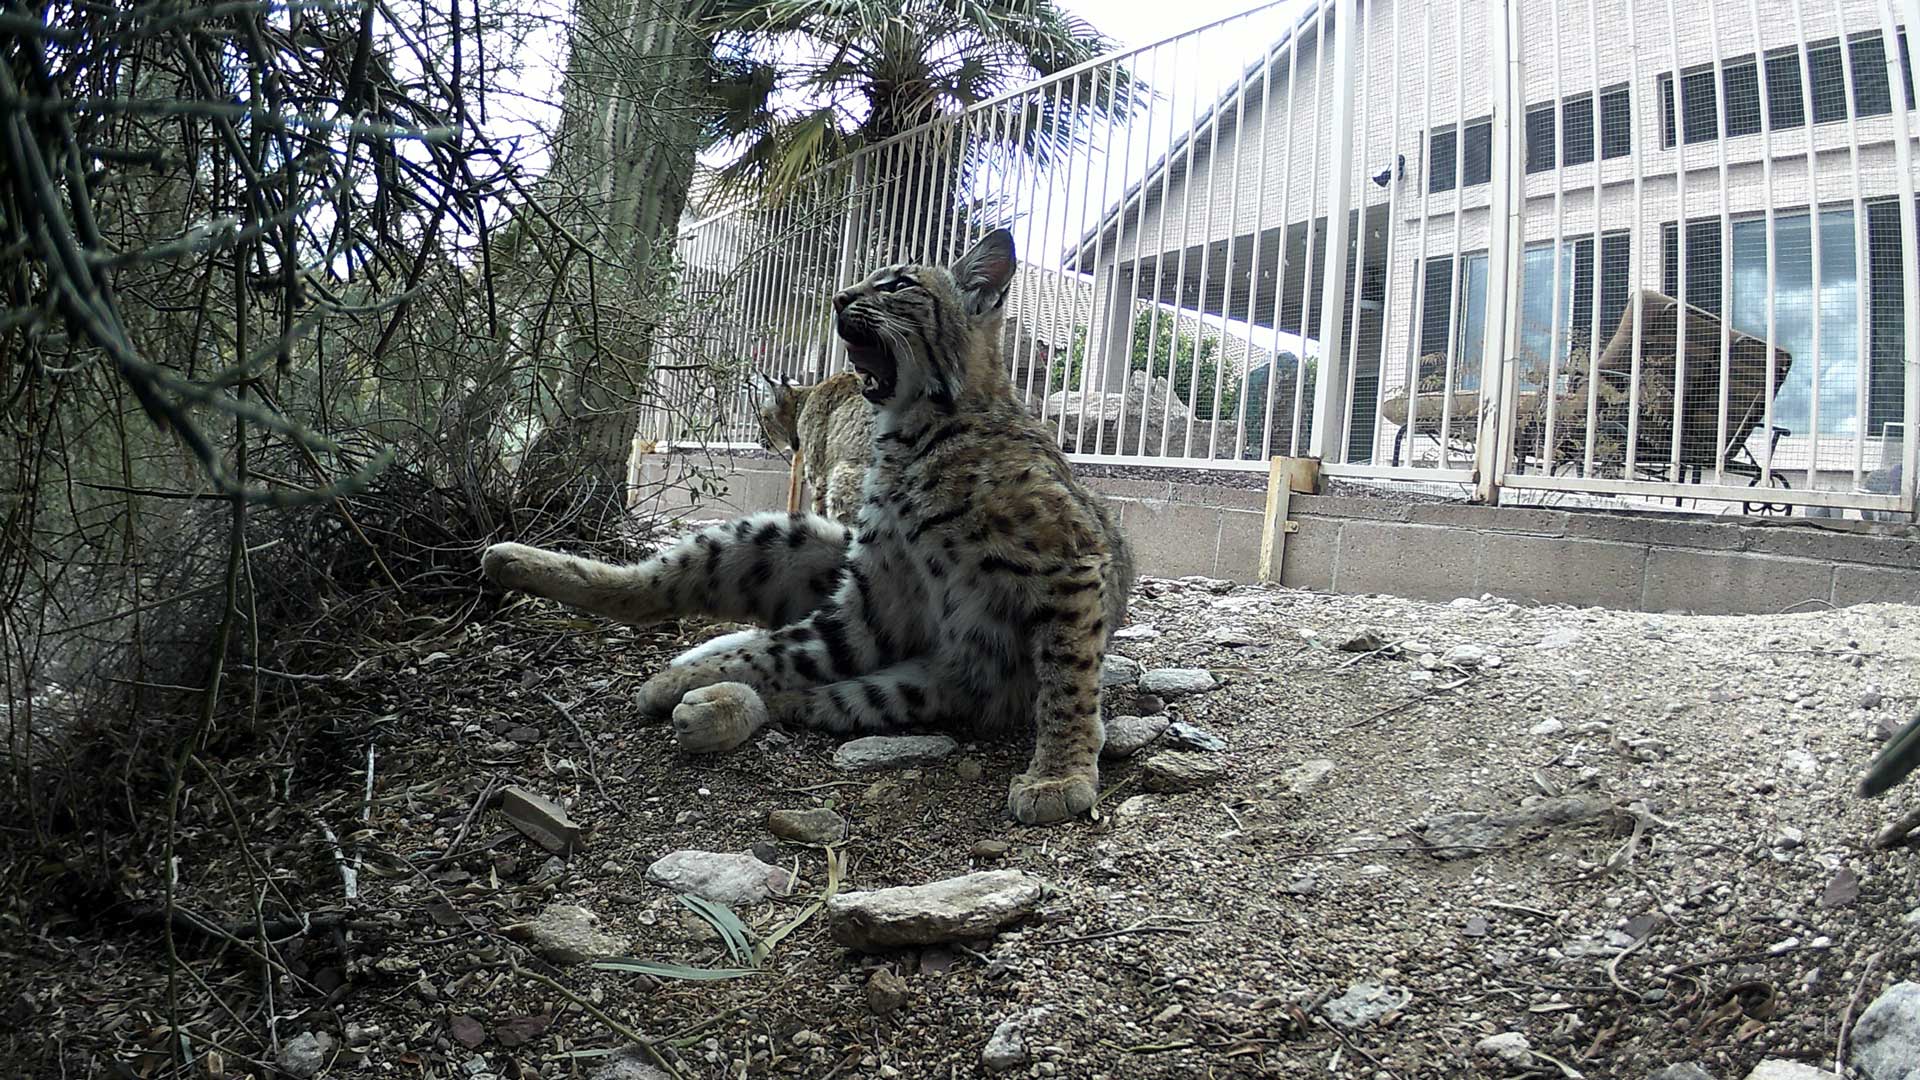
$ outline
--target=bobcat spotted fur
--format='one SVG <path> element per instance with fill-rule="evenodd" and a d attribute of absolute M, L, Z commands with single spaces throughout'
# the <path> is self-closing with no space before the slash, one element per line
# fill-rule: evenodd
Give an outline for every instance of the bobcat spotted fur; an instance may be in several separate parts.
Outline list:
<path fill-rule="evenodd" d="M 680 656 L 640 688 L 639 705 L 652 714 L 671 714 L 676 739 L 686 752 L 718 752 L 741 744 L 771 716 L 843 733 L 883 732 L 911 725 L 961 725 L 992 733 L 1031 728 L 1035 746 L 1028 768 L 1009 784 L 1008 809 L 1022 823 L 1056 822 L 1088 810 L 1095 799 L 1103 738 L 1097 678 L 1110 633 L 1123 622 L 1134 573 L 1129 550 L 1107 508 L 1076 482 L 1047 434 L 1016 400 L 1000 357 L 1000 315 L 1015 267 L 1012 236 L 1000 229 L 984 238 L 950 269 L 911 264 L 886 267 L 834 297 L 837 326 L 874 414 L 873 456 L 854 530 L 818 515 L 759 513 L 696 533 L 640 564 L 620 567 L 510 543 L 488 548 L 482 563 L 491 580 L 635 624 L 688 615 L 747 621 L 771 628 L 721 636 Z"/>
<path fill-rule="evenodd" d="M 793 471 L 789 494 L 789 511 L 798 511 L 798 488 L 811 470 L 812 511 L 849 525 L 854 523 L 861 500 L 864 476 L 872 455 L 872 407 L 862 399 L 860 377 L 857 372 L 841 372 L 808 387 L 796 387 L 783 378 L 778 384 L 764 377 L 759 419 L 771 445 L 789 449 L 793 456 Z"/>

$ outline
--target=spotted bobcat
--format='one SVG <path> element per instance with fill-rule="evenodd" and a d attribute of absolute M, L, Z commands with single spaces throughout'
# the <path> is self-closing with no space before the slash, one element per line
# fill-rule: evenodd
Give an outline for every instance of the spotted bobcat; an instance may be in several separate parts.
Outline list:
<path fill-rule="evenodd" d="M 1036 742 L 1029 767 L 1009 784 L 1008 808 L 1023 823 L 1057 822 L 1088 810 L 1096 796 L 1103 733 L 1097 680 L 1109 635 L 1123 622 L 1134 573 L 1131 554 L 1107 508 L 1075 481 L 1046 432 L 1018 403 L 1001 362 L 999 319 L 1015 267 L 1013 238 L 1004 228 L 987 235 L 950 269 L 908 264 L 882 269 L 834 297 L 838 329 L 874 414 L 873 458 L 854 530 L 820 516 L 761 512 L 696 533 L 637 566 L 614 566 L 515 544 L 494 545 L 483 556 L 491 580 L 635 624 L 688 615 L 750 621 L 772 628 L 724 635 L 678 657 L 640 688 L 639 705 L 651 715 L 671 714 L 676 740 L 688 752 L 716 752 L 740 745 L 771 717 L 844 733 L 889 731 L 912 725 L 963 725 L 989 733 L 1031 727 Z"/>
<path fill-rule="evenodd" d="M 858 372 L 841 372 L 809 387 L 795 387 L 783 377 L 779 384 L 764 376 L 760 410 L 761 424 L 772 446 L 787 448 L 794 455 L 787 510 L 798 512 L 801 486 L 809 469 L 814 473 L 812 511 L 850 525 L 854 523 L 861 500 L 864 475 L 872 456 L 873 407 L 863 400 Z"/>

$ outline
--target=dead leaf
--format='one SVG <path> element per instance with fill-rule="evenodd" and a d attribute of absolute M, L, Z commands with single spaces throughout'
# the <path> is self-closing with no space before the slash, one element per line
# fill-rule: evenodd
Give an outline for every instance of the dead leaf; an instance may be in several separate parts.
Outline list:
<path fill-rule="evenodd" d="M 551 1024 L 552 1018 L 550 1014 L 539 1014 L 503 1021 L 495 1026 L 493 1034 L 502 1046 L 510 1048 L 517 1047 L 529 1042 L 543 1034 Z"/>
<path fill-rule="evenodd" d="M 449 1017 L 447 1025 L 450 1036 L 457 1042 L 468 1049 L 474 1049 L 485 1041 L 486 1033 L 482 1023 L 472 1015 L 459 1014 Z"/>
<path fill-rule="evenodd" d="M 1858 899 L 1860 890 L 1859 878 L 1853 870 L 1843 866 L 1835 874 L 1823 890 L 1819 902 L 1821 907 L 1831 909 L 1849 906 Z"/>

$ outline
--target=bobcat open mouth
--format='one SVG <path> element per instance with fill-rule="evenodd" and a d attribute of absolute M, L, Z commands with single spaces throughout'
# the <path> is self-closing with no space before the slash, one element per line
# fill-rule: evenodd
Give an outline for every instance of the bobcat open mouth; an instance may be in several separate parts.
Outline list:
<path fill-rule="evenodd" d="M 880 404 L 890 399 L 894 394 L 897 378 L 897 364 L 887 349 L 877 340 L 855 328 L 843 324 L 840 328 L 840 335 L 846 347 L 849 362 L 861 379 L 862 396 L 871 403 Z"/>

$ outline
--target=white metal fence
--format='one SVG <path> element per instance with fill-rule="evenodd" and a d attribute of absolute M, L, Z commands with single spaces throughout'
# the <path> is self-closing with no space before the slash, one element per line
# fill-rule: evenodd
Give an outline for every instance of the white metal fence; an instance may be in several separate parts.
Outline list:
<path fill-rule="evenodd" d="M 1069 71 L 834 163 L 763 206 L 736 208 L 691 224 L 680 239 L 688 294 L 713 312 L 697 363 L 664 365 L 648 440 L 728 445 L 756 442 L 751 371 L 811 382 L 841 364 L 829 319 L 831 293 L 878 264 L 949 259 L 988 226 L 1011 226 L 1023 258 L 1008 310 L 1007 358 L 1014 385 L 1076 461 L 1260 469 L 1270 455 L 1319 456 L 1328 475 L 1471 485 L 1483 499 L 1593 498 L 1904 517 L 1913 511 L 1920 394 L 1920 340 L 1906 313 L 1920 305 L 1913 150 L 1914 91 L 1903 26 L 1920 21 L 1920 0 L 1498 0 L 1450 5 L 1391 0 L 1288 0 Z"/>

